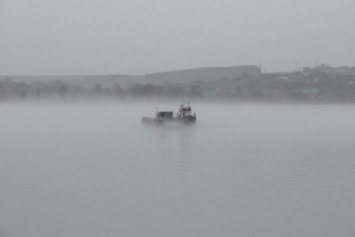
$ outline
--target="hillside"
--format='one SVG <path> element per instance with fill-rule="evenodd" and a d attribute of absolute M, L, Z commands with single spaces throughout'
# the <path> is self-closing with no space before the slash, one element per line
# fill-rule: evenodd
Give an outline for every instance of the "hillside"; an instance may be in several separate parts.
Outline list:
<path fill-rule="evenodd" d="M 260 68 L 256 66 L 250 65 L 245 66 L 221 67 L 214 67 L 200 68 L 181 70 L 175 71 L 161 72 L 149 74 L 146 75 L 146 80 L 151 83 L 156 84 L 160 84 L 165 82 L 176 83 L 185 83 L 193 81 L 198 81 L 202 80 L 208 82 L 221 79 L 233 79 L 242 77 L 246 75 L 252 77 L 256 77 L 260 76 Z"/>

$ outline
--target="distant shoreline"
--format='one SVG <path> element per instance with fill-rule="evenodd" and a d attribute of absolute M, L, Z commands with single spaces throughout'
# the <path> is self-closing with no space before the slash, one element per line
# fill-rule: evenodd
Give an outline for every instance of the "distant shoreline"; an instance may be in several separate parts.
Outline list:
<path fill-rule="evenodd" d="M 163 100 L 172 99 L 191 98 L 191 100 L 221 100 L 239 102 L 243 102 L 302 103 L 355 103 L 355 67 L 345 67 L 333 68 L 325 65 L 313 68 L 304 68 L 295 72 L 275 73 L 262 73 L 259 67 L 251 65 L 247 66 L 221 67 L 198 68 L 176 71 L 155 73 L 142 76 L 123 75 L 67 76 L 0 76 L 0 101 L 27 100 L 55 100 L 94 99 L 107 98 L 121 100 L 148 99 L 159 99 Z"/>

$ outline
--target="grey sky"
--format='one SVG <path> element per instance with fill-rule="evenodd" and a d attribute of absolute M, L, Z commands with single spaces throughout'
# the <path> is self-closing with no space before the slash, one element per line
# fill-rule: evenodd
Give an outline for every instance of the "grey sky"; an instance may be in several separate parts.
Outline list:
<path fill-rule="evenodd" d="M 296 61 L 298 67 L 313 66 L 315 61 L 326 62 L 334 66 L 355 65 L 354 55 L 355 51 L 355 0 L 349 0 L 218 0 L 77 0 L 0 0 L 0 74 L 109 74 L 113 73 L 132 74 L 143 74 L 152 72 L 210 66 L 227 66 L 251 64 L 262 64 L 263 71 L 290 70 L 294 69 Z"/>

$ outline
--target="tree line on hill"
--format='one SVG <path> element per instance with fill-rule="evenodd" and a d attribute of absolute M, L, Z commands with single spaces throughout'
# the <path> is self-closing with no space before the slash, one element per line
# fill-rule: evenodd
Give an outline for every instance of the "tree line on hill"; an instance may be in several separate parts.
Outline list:
<path fill-rule="evenodd" d="M 69 80 L 63 80 L 59 79 L 51 80 L 46 80 L 18 81 L 8 76 L 0 78 L 0 101 L 17 100 L 23 100 L 70 99 L 81 98 L 85 99 L 106 98 L 120 99 L 145 98 L 163 98 L 180 99 L 183 97 L 201 99 L 222 99 L 246 101 L 300 101 L 355 102 L 355 75 L 333 74 L 314 70 L 309 72 L 303 72 L 264 74 L 254 77 L 247 74 L 234 78 L 219 78 L 207 82 L 203 80 L 192 81 L 185 83 L 172 83 L 166 82 L 159 84 L 136 82 L 122 83 L 118 80 L 109 85 L 100 82 L 99 77 L 94 84 L 89 85 L 84 82 L 80 83 L 74 83 Z"/>

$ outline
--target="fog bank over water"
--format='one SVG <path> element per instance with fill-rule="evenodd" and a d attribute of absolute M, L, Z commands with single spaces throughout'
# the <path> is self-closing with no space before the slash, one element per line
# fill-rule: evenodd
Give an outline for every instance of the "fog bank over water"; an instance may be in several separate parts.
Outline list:
<path fill-rule="evenodd" d="M 290 72 L 268 73 L 261 73 L 261 66 L 249 65 L 226 67 L 215 67 L 193 68 L 175 71 L 161 72 L 138 76 L 117 74 L 107 75 L 47 76 L 0 76 L 0 101 L 29 100 L 43 101 L 54 100 L 82 100 L 86 99 L 93 100 L 107 98 L 119 101 L 142 99 L 172 100 L 190 98 L 196 101 L 207 100 L 221 100 L 239 102 L 305 103 L 355 103 L 355 66 L 332 67 L 325 63 L 314 67 L 308 67 Z"/>
<path fill-rule="evenodd" d="M 271 237 L 314 237 L 355 236 L 355 145 L 355 69 L 353 53 L 355 49 L 355 4 L 354 0 L 258 0 L 188 0 L 89 0 L 0 0 L 0 237 L 115 237 L 119 236 L 194 237 L 236 236 Z M 164 116 L 176 115 L 181 104 L 189 102 L 197 116 L 196 124 L 188 126 L 176 123 L 155 124 L 156 111 L 169 111 Z"/>
<path fill-rule="evenodd" d="M 354 235 L 355 204 L 355 171 L 354 149 L 355 128 L 353 124 L 354 113 L 353 106 L 345 106 L 231 104 L 192 102 L 192 108 L 197 115 L 196 126 L 141 126 L 141 116 L 154 116 L 155 109 L 177 111 L 180 103 L 160 102 L 121 103 L 108 101 L 92 103 L 1 103 L 0 127 L 2 134 L 0 140 L 0 234 L 5 237 L 70 236 L 282 236 L 330 237 Z"/>

